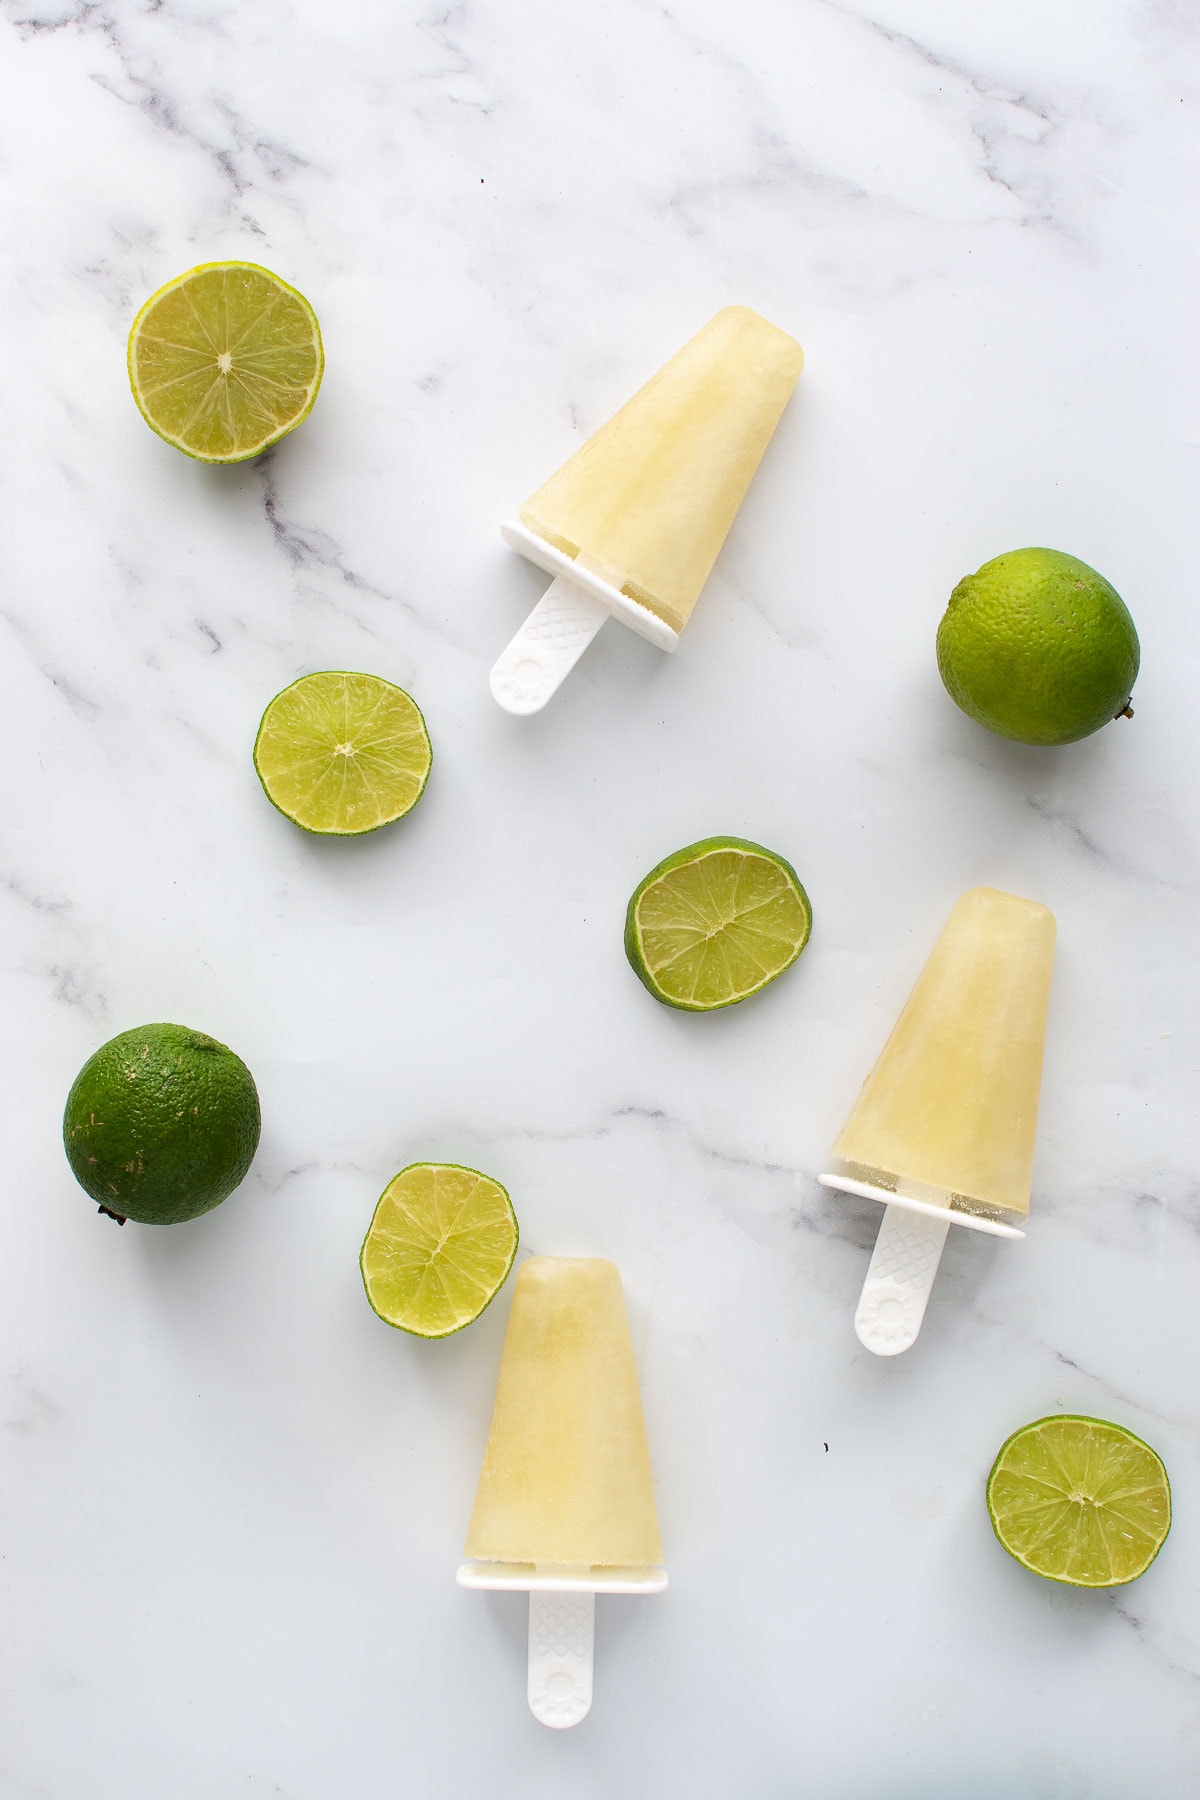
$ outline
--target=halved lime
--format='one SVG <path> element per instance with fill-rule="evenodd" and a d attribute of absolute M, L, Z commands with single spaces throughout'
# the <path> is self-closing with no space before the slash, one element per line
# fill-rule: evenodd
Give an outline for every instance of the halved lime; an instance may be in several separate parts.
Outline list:
<path fill-rule="evenodd" d="M 375 1312 L 390 1325 L 424 1338 L 443 1338 L 465 1327 L 479 1317 L 502 1286 L 512 1266 L 518 1243 L 518 1225 L 508 1194 L 500 1184 L 478 1171 L 452 1164 L 416 1163 L 399 1172 L 380 1198 L 362 1248 L 360 1265 L 368 1299 Z"/>
<path fill-rule="evenodd" d="M 757 844 L 734 837 L 713 837 L 683 848 L 657 865 L 641 882 L 628 904 L 624 943 L 631 966 L 650 992 L 665 1003 L 684 1010 L 709 1011 L 739 1002 L 765 987 L 799 957 L 811 932 L 811 905 L 794 869 L 783 858 Z"/>
<path fill-rule="evenodd" d="M 1141 1575 L 1157 1556 L 1171 1526 L 1171 1494 L 1164 1464 L 1149 1446 L 1121 1426 L 1085 1416 L 1061 1415 L 1040 1419 L 1016 1431 L 1001 1448 L 987 1481 L 987 1504 L 996 1535 L 1003 1547 L 1026 1568 L 1046 1578 L 1080 1587 L 1099 1588 L 1123 1585 Z"/>
<path fill-rule="evenodd" d="M 217 262 L 193 268 L 155 292 L 138 313 L 130 332 L 127 360 L 131 389 L 142 415 L 157 434 L 192 458 L 213 463 L 237 462 L 258 455 L 300 424 L 312 408 L 323 373 L 323 350 L 317 318 L 306 299 L 270 271 L 250 262 Z"/>
<path fill-rule="evenodd" d="M 344 671 L 325 671 L 304 676 L 273 698 L 262 717 L 254 749 L 254 764 L 267 796 L 283 814 L 309 832 L 330 835 L 359 835 L 379 828 L 407 814 L 423 794 L 432 763 L 432 750 L 421 711 L 406 692 L 381 677 Z"/>

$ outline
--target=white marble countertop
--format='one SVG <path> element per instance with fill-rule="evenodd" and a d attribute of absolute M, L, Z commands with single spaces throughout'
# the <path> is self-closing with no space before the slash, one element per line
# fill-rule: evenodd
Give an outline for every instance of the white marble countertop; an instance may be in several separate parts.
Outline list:
<path fill-rule="evenodd" d="M 0 1793 L 4 1800 L 375 1800 L 375 1796 L 792 1800 L 1191 1800 L 1200 1787 L 1196 726 L 1195 17 L 1165 0 L 1029 0 L 958 10 L 927 0 L 582 5 L 279 0 L 0 0 L 5 343 L 3 874 L 7 1240 L 0 1272 Z M 673 1585 L 662 1599 L 601 1602 L 595 1710 L 575 1732 L 547 1733 L 524 1708 L 524 1600 L 454 1587 L 509 1301 L 445 1344 L 409 1341 L 366 1308 L 356 1254 L 378 1192 L 402 1164 L 426 1157 L 480 1165 L 512 1191 L 526 1252 L 606 1254 L 624 1271 Z M 1022 1245 L 953 1233 L 920 1344 L 891 1363 L 867 1355 L 850 1325 L 879 1211 L 815 1185 L 826 1149 L 956 894 L 987 882 L 1048 902 L 1060 927 L 1031 1227 Z M 809 366 L 676 657 L 611 626 L 546 713 L 517 721 L 489 700 L 486 670 L 545 582 L 499 543 L 496 523 L 719 305 L 748 302 L 803 340 Z M 85 1057 L 116 1030 L 161 1017 L 207 1029 L 246 1057 L 263 1095 L 264 1141 L 245 1187 L 206 1219 L 162 1231 L 101 1220 L 71 1179 L 58 1142 L 65 1090 Z M 145 429 L 125 386 L 124 339 L 139 301 L 190 263 L 231 255 L 266 262 L 311 297 L 325 330 L 328 372 L 312 419 L 258 465 L 214 470 L 184 460 Z M 942 693 L 933 632 L 953 582 L 992 554 L 1031 542 L 1072 551 L 1125 594 L 1143 638 L 1135 717 L 1059 753 L 1023 749 L 983 734 Z M 1156 1445 L 1174 1477 L 1176 1526 L 1156 1566 L 1133 1588 L 1094 1596 L 1038 1583 L 998 1549 L 982 1501 L 990 1459 L 1011 1428 L 1059 1407 L 1118 1419 Z M 696 1019 L 656 1006 L 623 961 L 624 903 L 651 864 L 693 838 L 728 831 L 770 844 L 795 863 L 815 903 L 813 942 L 796 969 L 743 1009 Z M 409 821 L 357 843 L 309 841 L 265 803 L 249 755 L 264 703 L 299 673 L 333 665 L 386 674 L 419 699 L 436 748 L 430 790 Z"/>

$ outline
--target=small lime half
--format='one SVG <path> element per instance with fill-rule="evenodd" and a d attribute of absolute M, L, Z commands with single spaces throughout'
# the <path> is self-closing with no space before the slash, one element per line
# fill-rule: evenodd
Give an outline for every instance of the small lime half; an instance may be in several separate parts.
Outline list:
<path fill-rule="evenodd" d="M 212 463 L 231 463 L 257 456 L 301 423 L 312 409 L 323 373 L 323 348 L 317 319 L 306 298 L 263 266 L 233 261 L 205 264 L 187 271 L 151 295 L 135 318 L 128 341 L 127 364 L 132 393 L 145 420 L 160 437 L 194 459 Z"/>
<path fill-rule="evenodd" d="M 756 843 L 734 837 L 713 837 L 687 846 L 660 862 L 637 887 L 628 905 L 624 940 L 627 957 L 637 976 L 657 999 L 675 1008 L 703 1013 L 739 1002 L 762 989 L 796 961 L 809 939 L 812 915 L 808 896 L 789 862 Z"/>
<path fill-rule="evenodd" d="M 1078 1587 L 1101 1588 L 1123 1585 L 1140 1576 L 1155 1559 L 1171 1527 L 1171 1494 L 1165 1466 L 1150 1446 L 1120 1426 L 1087 1416 L 1059 1415 L 1036 1420 L 1013 1433 L 1001 1448 L 987 1480 L 987 1506 L 997 1538 L 1010 1555 L 1036 1575 Z"/>
<path fill-rule="evenodd" d="M 432 750 L 421 711 L 406 692 L 378 676 L 329 670 L 302 677 L 270 701 L 260 724 L 254 749 L 255 767 L 269 800 L 294 823 L 314 834 L 352 836 L 373 831 L 407 814 L 422 796 L 432 764 Z"/>
<path fill-rule="evenodd" d="M 360 1265 L 367 1297 L 374 1311 L 389 1324 L 422 1338 L 441 1338 L 463 1329 L 481 1315 L 504 1283 L 514 1260 L 520 1235 L 508 1192 L 489 1176 L 459 1165 L 423 1162 L 407 1166 L 388 1185 L 378 1203 L 362 1247 Z"/>

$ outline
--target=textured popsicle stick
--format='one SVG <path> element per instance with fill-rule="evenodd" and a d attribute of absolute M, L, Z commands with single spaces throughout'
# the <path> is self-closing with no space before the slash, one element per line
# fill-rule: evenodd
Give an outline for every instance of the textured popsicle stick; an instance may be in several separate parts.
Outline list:
<path fill-rule="evenodd" d="M 555 1729 L 564 1729 L 581 1722 L 591 1707 L 593 1686 L 595 1594 L 588 1592 L 560 1593 L 530 1590 L 528 1650 L 528 1699 L 531 1710 L 540 1723 Z"/>
<path fill-rule="evenodd" d="M 490 677 L 491 694 L 500 706 L 514 715 L 529 715 L 544 707 L 609 617 L 610 609 L 563 575 L 555 579 L 493 667 Z"/>
<path fill-rule="evenodd" d="M 884 1215 L 855 1316 L 856 1335 L 866 1348 L 878 1356 L 897 1355 L 911 1347 L 919 1333 L 951 1220 L 948 1214 L 943 1218 L 933 1218 L 890 1204 Z"/>

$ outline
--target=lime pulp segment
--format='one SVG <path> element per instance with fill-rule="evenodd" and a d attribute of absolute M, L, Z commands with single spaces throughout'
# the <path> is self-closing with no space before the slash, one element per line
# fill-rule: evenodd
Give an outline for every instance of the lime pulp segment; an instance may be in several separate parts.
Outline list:
<path fill-rule="evenodd" d="M 628 906 L 624 946 L 632 967 L 651 992 L 666 1004 L 686 1010 L 706 1011 L 734 1004 L 761 990 L 799 958 L 811 930 L 811 906 L 795 871 L 784 859 L 754 842 L 721 836 L 690 845 L 659 864 L 639 885 Z"/>
<path fill-rule="evenodd" d="M 518 1241 L 517 1221 L 507 1193 L 499 1183 L 475 1170 L 451 1164 L 417 1163 L 401 1171 L 385 1190 L 378 1203 L 361 1251 L 360 1265 L 368 1299 L 375 1312 L 388 1323 L 419 1337 L 440 1338 L 462 1329 L 480 1316 L 504 1283 L 515 1257 Z"/>
<path fill-rule="evenodd" d="M 262 717 L 254 749 L 254 763 L 267 796 L 283 814 L 309 832 L 330 835 L 358 835 L 378 829 L 408 813 L 423 794 L 432 763 L 432 750 L 421 711 L 407 693 L 379 676 L 331 670 L 304 676 L 274 698 Z"/>
<path fill-rule="evenodd" d="M 987 1481 L 987 1505 L 999 1543 L 1022 1565 L 1040 1576 L 1077 1586 L 1099 1588 L 1122 1585 L 1141 1575 L 1158 1554 L 1172 1522 L 1170 1488 L 1163 1462 L 1147 1444 L 1119 1426 L 1088 1417 L 1061 1414 L 1036 1421 L 1013 1434 L 1002 1447 Z"/>
<path fill-rule="evenodd" d="M 165 440 L 197 460 L 219 463 L 241 461 L 259 454 L 300 424 L 312 408 L 323 374 L 323 348 L 316 316 L 305 298 L 269 270 L 248 262 L 204 264 L 183 274 L 150 296 L 133 323 L 128 344 L 128 373 L 134 398 L 149 426 Z"/>

